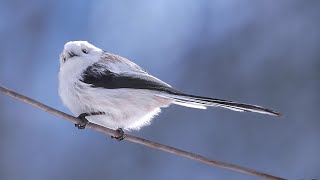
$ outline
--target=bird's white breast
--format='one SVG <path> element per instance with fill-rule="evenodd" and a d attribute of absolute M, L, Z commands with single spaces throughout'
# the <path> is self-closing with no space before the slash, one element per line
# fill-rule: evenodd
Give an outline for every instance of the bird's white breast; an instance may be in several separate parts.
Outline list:
<path fill-rule="evenodd" d="M 79 105 L 78 103 L 79 99 L 79 95 L 78 93 L 81 88 L 82 88 L 78 83 L 80 77 L 81 79 L 81 73 L 86 69 L 87 65 L 85 62 L 81 61 L 81 59 L 79 58 L 74 58 L 69 60 L 64 64 L 64 65 L 60 67 L 59 76 L 59 94 L 63 102 L 71 111 L 74 115 L 81 113 L 82 108 L 80 103 Z"/>
<path fill-rule="evenodd" d="M 84 62 L 75 58 L 73 61 L 67 62 L 61 67 L 59 74 L 59 94 L 61 97 L 63 102 L 75 116 L 77 116 L 82 113 L 87 113 L 100 111 L 106 113 L 106 115 L 89 116 L 87 119 L 92 122 L 114 129 L 123 128 L 128 130 L 133 129 L 137 129 L 150 123 L 151 119 L 160 112 L 160 108 L 168 106 L 171 102 L 171 100 L 166 99 L 156 96 L 154 92 L 149 90 L 135 89 L 129 89 L 125 88 L 117 89 L 93 88 L 90 84 L 86 84 L 80 81 L 82 72 L 90 65 L 88 62 Z"/>

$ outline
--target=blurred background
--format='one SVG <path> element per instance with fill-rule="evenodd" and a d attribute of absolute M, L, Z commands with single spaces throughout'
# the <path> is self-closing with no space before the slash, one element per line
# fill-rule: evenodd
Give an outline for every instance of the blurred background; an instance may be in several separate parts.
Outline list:
<path fill-rule="evenodd" d="M 152 125 L 144 128 L 138 132 L 130 132 L 135 135 L 206 156 L 213 159 L 231 163 L 291 179 L 303 179 L 320 178 L 320 122 L 319 118 L 320 64 L 320 1 L 268 1 L 207 0 L 149 1 L 43 1 L 39 0 L 25 1 L 9 1 L 1 0 L 0 5 L 0 84 L 65 112 L 71 113 L 62 103 L 57 93 L 58 85 L 57 76 L 59 69 L 58 57 L 65 43 L 72 40 L 85 40 L 105 50 L 126 57 L 179 90 L 198 95 L 227 99 L 269 107 L 282 112 L 285 116 L 281 118 L 250 113 L 240 113 L 217 108 L 205 110 L 191 109 L 173 105 L 169 108 L 163 109 L 162 113 L 154 119 Z M 6 96 L 0 94 L 0 179 L 50 180 L 61 179 L 152 179 L 157 180 L 170 179 L 258 179 L 257 178 L 218 168 L 125 141 L 118 142 L 92 130 L 79 131 L 70 123 Z"/>

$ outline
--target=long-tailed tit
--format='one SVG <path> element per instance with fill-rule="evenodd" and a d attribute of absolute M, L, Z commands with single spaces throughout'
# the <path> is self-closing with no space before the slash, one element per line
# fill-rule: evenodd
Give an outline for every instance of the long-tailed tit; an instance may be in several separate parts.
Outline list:
<path fill-rule="evenodd" d="M 150 124 L 151 119 L 160 112 L 161 108 L 174 104 L 194 108 L 205 109 L 209 106 L 225 108 L 236 111 L 245 111 L 280 116 L 278 112 L 259 106 L 212 98 L 197 96 L 184 93 L 173 88 L 168 84 L 149 74 L 136 64 L 123 57 L 106 52 L 85 41 L 73 41 L 66 43 L 60 57 L 59 86 L 59 94 L 63 102 L 71 111 L 74 114 L 84 122 L 76 125 L 79 128 L 85 128 L 89 121 L 109 128 L 116 129 L 121 135 L 117 139 L 121 141 L 124 137 L 123 129 L 128 130 L 137 130 L 146 125 Z"/>

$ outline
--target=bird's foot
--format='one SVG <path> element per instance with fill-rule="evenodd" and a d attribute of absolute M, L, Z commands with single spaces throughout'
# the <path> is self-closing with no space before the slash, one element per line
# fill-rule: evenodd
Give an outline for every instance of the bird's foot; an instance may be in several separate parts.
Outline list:
<path fill-rule="evenodd" d="M 75 128 L 76 127 L 79 129 L 85 129 L 85 128 L 89 123 L 89 122 L 86 118 L 87 116 L 96 115 L 101 115 L 106 113 L 103 112 L 93 112 L 89 113 L 81 113 L 77 118 L 81 120 L 82 122 L 78 124 L 75 124 Z"/>
<path fill-rule="evenodd" d="M 123 130 L 122 128 L 119 128 L 116 130 L 120 135 L 116 137 L 117 136 L 111 136 L 111 138 L 114 138 L 118 140 L 119 141 L 121 141 L 125 139 L 126 135 Z"/>
<path fill-rule="evenodd" d="M 79 129 L 85 129 L 85 128 L 89 123 L 90 122 L 86 119 L 86 115 L 87 116 L 91 115 L 88 113 L 81 113 L 77 118 L 81 120 L 82 122 L 78 124 L 75 124 L 75 128 L 76 127 Z"/>

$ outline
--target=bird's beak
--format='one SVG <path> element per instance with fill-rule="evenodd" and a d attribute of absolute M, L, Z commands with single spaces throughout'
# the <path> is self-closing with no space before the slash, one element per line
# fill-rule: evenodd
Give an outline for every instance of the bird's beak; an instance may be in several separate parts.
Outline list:
<path fill-rule="evenodd" d="M 76 55 L 76 54 L 70 51 L 69 53 L 68 51 L 68 53 L 70 57 L 70 58 L 78 55 Z"/>

